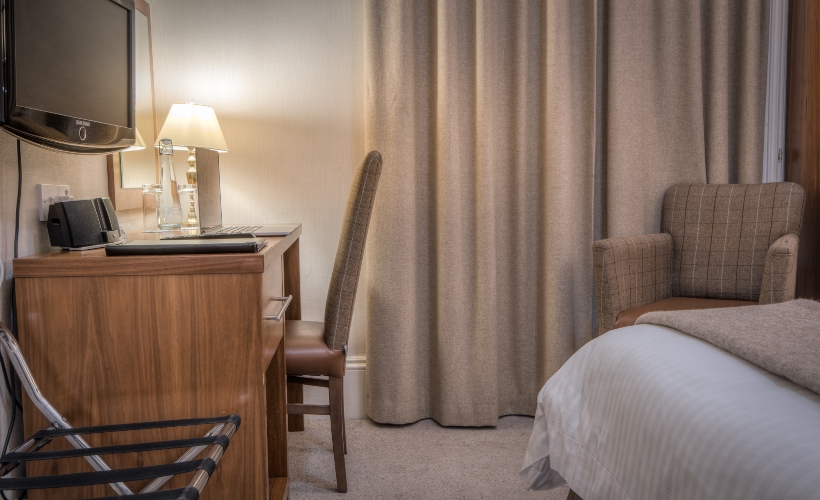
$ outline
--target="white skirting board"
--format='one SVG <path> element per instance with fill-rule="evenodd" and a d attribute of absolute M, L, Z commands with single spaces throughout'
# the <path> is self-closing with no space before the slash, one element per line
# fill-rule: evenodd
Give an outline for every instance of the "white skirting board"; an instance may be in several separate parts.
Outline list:
<path fill-rule="evenodd" d="M 344 381 L 345 418 L 349 420 L 354 419 L 365 419 L 365 380 L 366 360 L 365 356 L 348 356 Z M 325 405 L 329 404 L 328 393 L 326 388 L 303 386 L 304 403 Z M 328 419 L 328 416 L 312 415 L 306 415 L 306 419 Z"/>

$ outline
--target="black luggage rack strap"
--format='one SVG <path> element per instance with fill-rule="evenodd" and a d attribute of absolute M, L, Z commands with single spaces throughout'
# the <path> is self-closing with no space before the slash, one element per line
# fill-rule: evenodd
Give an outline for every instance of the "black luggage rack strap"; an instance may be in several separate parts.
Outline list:
<path fill-rule="evenodd" d="M 167 449 L 190 448 L 206 449 L 204 457 L 197 459 L 201 451 L 188 460 L 180 460 L 174 463 L 122 469 L 43 476 L 14 478 L 0 478 L 0 491 L 71 487 L 128 482 L 148 479 L 167 478 L 195 471 L 203 471 L 198 480 L 193 479 L 188 486 L 171 490 L 142 492 L 126 496 L 141 500 L 195 500 L 215 468 L 241 421 L 238 415 L 228 415 L 220 417 L 161 421 L 62 429 L 50 428 L 39 431 L 19 448 L 33 451 L 13 451 L 0 458 L 0 473 L 6 475 L 21 463 L 31 461 L 139 452 Z M 56 437 L 164 428 L 200 426 L 204 424 L 218 424 L 203 437 L 120 445 L 49 451 L 37 451 Z M 119 496 L 110 496 L 105 499 L 121 498 Z"/>

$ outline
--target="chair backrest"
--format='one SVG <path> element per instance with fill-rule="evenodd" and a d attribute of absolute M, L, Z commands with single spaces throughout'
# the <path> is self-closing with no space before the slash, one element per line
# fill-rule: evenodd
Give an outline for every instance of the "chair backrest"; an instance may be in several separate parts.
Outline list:
<path fill-rule="evenodd" d="M 666 191 L 663 203 L 661 231 L 671 234 L 673 247 L 670 296 L 715 298 L 758 301 L 766 255 L 772 243 L 789 232 L 799 236 L 802 223 L 805 192 L 800 185 L 788 182 L 752 185 L 726 184 L 675 184 Z"/>
<path fill-rule="evenodd" d="M 355 174 L 348 200 L 325 308 L 324 337 L 327 345 L 332 349 L 343 349 L 347 343 L 361 267 L 363 259 L 366 239 L 376 191 L 382 167 L 382 155 L 377 151 L 370 151 Z"/>

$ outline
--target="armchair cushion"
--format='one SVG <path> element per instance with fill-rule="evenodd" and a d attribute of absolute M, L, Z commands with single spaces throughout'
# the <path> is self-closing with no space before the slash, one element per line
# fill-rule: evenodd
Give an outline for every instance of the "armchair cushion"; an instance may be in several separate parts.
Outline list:
<path fill-rule="evenodd" d="M 799 243 L 799 239 L 795 234 L 789 233 L 776 240 L 768 250 L 766 255 L 759 300 L 760 304 L 780 303 L 794 299 L 795 293 L 797 266 L 797 255 Z"/>
<path fill-rule="evenodd" d="M 599 333 L 603 333 L 614 328 L 618 314 L 622 311 L 661 300 L 669 297 L 669 279 L 672 251 L 672 238 L 668 233 L 613 238 L 597 241 L 593 244 L 593 257 L 597 305 L 599 316 Z"/>
<path fill-rule="evenodd" d="M 660 311 L 671 311 L 735 307 L 740 306 L 757 305 L 757 302 L 749 301 L 714 299 L 695 298 L 689 297 L 671 297 L 662 300 L 623 311 L 618 316 L 615 324 L 615 328 L 619 328 L 634 325 L 639 317 L 649 312 Z"/>

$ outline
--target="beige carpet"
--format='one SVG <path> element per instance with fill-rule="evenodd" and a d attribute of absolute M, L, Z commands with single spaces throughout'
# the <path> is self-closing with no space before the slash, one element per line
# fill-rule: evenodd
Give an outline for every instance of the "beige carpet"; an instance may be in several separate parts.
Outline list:
<path fill-rule="evenodd" d="M 349 490 L 347 494 L 338 494 L 336 490 L 329 420 L 307 420 L 305 432 L 289 433 L 289 469 L 291 481 L 291 498 L 295 500 L 332 498 L 363 499 L 523 499 L 565 500 L 568 491 L 566 487 L 546 492 L 526 491 L 518 475 L 532 427 L 532 417 L 503 417 L 496 428 L 445 428 L 430 420 L 424 420 L 411 425 L 395 426 L 378 425 L 368 420 L 352 420 L 347 422 L 348 442 L 347 469 Z"/>

